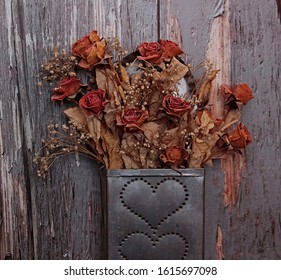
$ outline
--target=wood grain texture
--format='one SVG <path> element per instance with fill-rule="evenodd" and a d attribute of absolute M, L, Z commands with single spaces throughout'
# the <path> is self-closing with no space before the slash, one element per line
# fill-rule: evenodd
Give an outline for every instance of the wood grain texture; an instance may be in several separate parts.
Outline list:
<path fill-rule="evenodd" d="M 50 104 L 50 86 L 45 86 L 40 90 L 37 85 L 40 66 L 51 56 L 53 46 L 58 45 L 62 48 L 69 48 L 72 43 L 93 29 L 97 29 L 102 36 L 119 36 L 124 47 L 130 51 L 143 41 L 152 41 L 160 38 L 178 41 L 196 66 L 204 59 L 208 45 L 214 39 L 210 35 L 212 25 L 214 16 L 217 1 L 201 0 L 135 0 L 63 0 L 59 1 L 45 0 L 2 0 L 0 4 L 0 34 L 1 42 L 0 55 L 1 59 L 0 72 L 1 85 L 0 110 L 0 258 L 29 259 L 98 259 L 105 258 L 103 238 L 101 180 L 98 167 L 94 162 L 82 157 L 78 160 L 73 156 L 62 158 L 54 164 L 47 180 L 39 179 L 36 174 L 36 168 L 32 162 L 35 153 L 41 145 L 41 139 L 46 137 L 46 127 L 53 118 L 61 123 L 62 106 Z M 268 0 L 266 6 L 262 0 L 251 1 L 229 0 L 230 41 L 231 45 L 230 70 L 232 82 L 246 82 L 253 88 L 255 97 L 243 111 L 243 121 L 254 136 L 254 143 L 248 147 L 246 154 L 247 168 L 243 171 L 238 202 L 231 213 L 223 206 L 223 194 L 224 176 L 218 161 L 214 161 L 214 167 L 206 167 L 205 190 L 205 259 L 217 259 L 216 243 L 218 224 L 221 228 L 223 254 L 226 259 L 281 259 L 281 252 L 280 165 L 280 83 L 281 48 L 280 43 L 281 28 L 277 0 Z"/>
<path fill-rule="evenodd" d="M 80 157 L 78 161 L 72 156 L 59 159 L 52 167 L 49 178 L 45 181 L 37 177 L 36 168 L 32 162 L 35 152 L 41 147 L 41 139 L 46 137 L 46 127 L 51 119 L 62 124 L 61 106 L 50 104 L 51 86 L 45 86 L 41 89 L 37 88 L 40 65 L 51 57 L 54 45 L 68 49 L 70 45 L 93 29 L 97 29 L 102 36 L 119 36 L 127 49 L 131 49 L 144 40 L 157 39 L 157 1 L 105 1 L 101 0 L 85 1 L 80 0 L 64 1 L 38 0 L 33 1 L 1 0 L 1 56 L 2 62 L 0 67 L 1 79 L 1 124 L 0 128 L 1 153 L 0 228 L 0 258 L 29 259 L 99 259 L 105 257 L 103 238 L 101 199 L 101 186 L 98 166 L 93 161 Z M 45 93 L 40 96 L 39 91 Z"/>
<path fill-rule="evenodd" d="M 217 259 L 216 244 L 216 239 L 218 224 L 221 228 L 223 236 L 223 251 L 225 259 L 280 259 L 281 242 L 280 223 L 280 195 L 278 191 L 281 179 L 279 170 L 280 162 L 280 99 L 278 85 L 280 85 L 280 45 L 279 41 L 281 28 L 277 12 L 278 8 L 275 0 L 269 1 L 267 6 L 260 0 L 253 3 L 230 0 L 229 4 L 230 42 L 225 42 L 231 49 L 229 65 L 223 65 L 230 70 L 231 82 L 246 82 L 253 88 L 255 97 L 243 111 L 243 121 L 254 135 L 254 144 L 248 147 L 246 153 L 246 161 L 247 167 L 243 170 L 238 202 L 233 210 L 232 214 L 228 214 L 228 209 L 223 206 L 223 195 L 224 175 L 218 161 L 214 161 L 214 167 L 206 167 L 205 190 L 205 259 Z M 191 53 L 195 64 L 206 55 L 207 46 L 214 43 L 215 38 L 210 34 L 212 23 L 222 19 L 213 19 L 214 10 L 216 1 L 167 1 L 161 7 L 161 27 L 160 31 L 166 38 L 169 33 L 181 34 L 180 42 L 187 53 Z"/>
<path fill-rule="evenodd" d="M 281 177 L 280 168 L 281 164 L 280 137 L 281 133 L 280 116 L 281 109 L 280 94 L 281 79 L 280 75 L 281 51 L 281 25 L 278 17 L 276 1 L 272 0 L 268 1 L 266 7 L 263 1 L 248 2 L 240 1 L 231 2 L 232 42 L 232 81 L 246 81 L 254 91 L 254 98 L 243 111 L 243 121 L 251 132 L 255 142 L 246 149 L 246 160 L 247 168 L 242 174 L 240 199 L 232 218 L 232 224 L 224 226 L 225 235 L 231 234 L 231 238 L 225 240 L 225 254 L 228 258 L 265 259 L 281 259 L 281 228 L 280 217 L 281 213 L 280 204 L 281 197 L 280 188 Z"/>

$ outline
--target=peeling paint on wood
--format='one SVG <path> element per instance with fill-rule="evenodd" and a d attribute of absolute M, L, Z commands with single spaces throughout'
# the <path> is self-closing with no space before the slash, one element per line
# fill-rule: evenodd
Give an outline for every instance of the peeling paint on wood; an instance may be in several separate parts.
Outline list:
<path fill-rule="evenodd" d="M 208 105 L 213 113 L 218 118 L 222 118 L 225 109 L 224 104 L 225 100 L 220 91 L 220 84 L 231 84 L 231 44 L 229 0 L 225 0 L 225 11 L 224 15 L 213 20 L 208 47 L 206 54 L 206 58 L 209 62 L 212 68 L 220 70 L 215 80 L 213 81 L 210 96 L 210 100 Z M 224 196 L 223 200 L 225 206 L 229 206 L 230 212 L 237 201 L 241 177 L 241 173 L 244 161 L 243 157 L 237 154 L 233 154 L 221 160 L 224 173 Z"/>
<path fill-rule="evenodd" d="M 217 0 L 215 1 L 214 10 L 214 16 L 213 16 L 214 18 L 219 16 L 223 15 L 224 11 L 224 5 L 225 0 Z"/>

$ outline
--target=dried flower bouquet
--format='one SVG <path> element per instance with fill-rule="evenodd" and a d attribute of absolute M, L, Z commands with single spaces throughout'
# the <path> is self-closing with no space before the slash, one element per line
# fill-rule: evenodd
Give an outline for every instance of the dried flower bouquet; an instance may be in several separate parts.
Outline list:
<path fill-rule="evenodd" d="M 65 154 L 80 153 L 93 158 L 109 169 L 174 168 L 197 168 L 211 163 L 212 159 L 221 157 L 230 152 L 240 152 L 252 141 L 249 131 L 240 121 L 241 109 L 253 96 L 248 84 L 237 84 L 232 88 L 227 85 L 221 85 L 221 93 L 225 99 L 225 113 L 223 119 L 217 119 L 209 110 L 209 94 L 218 70 L 207 69 L 202 79 L 195 79 L 191 73 L 192 69 L 191 65 L 184 63 L 180 57 L 183 52 L 177 44 L 168 40 L 161 40 L 157 42 L 144 42 L 130 55 L 123 51 L 118 40 L 101 38 L 95 29 L 87 35 L 73 44 L 71 53 L 54 51 L 54 56 L 47 64 L 43 65 L 44 80 L 57 83 L 50 100 L 54 102 L 71 102 L 74 106 L 63 111 L 69 121 L 61 127 L 52 123 L 49 127 L 50 138 L 45 139 L 40 153 L 35 156 L 35 162 L 39 164 L 38 175 L 44 177 L 56 158 Z"/>

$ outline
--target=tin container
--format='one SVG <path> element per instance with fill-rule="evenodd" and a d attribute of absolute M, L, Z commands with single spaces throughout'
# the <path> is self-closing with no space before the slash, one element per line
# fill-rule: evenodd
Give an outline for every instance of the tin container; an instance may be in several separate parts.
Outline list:
<path fill-rule="evenodd" d="M 203 259 L 204 236 L 203 232 L 204 192 L 204 169 L 181 169 L 176 171 L 171 169 L 145 169 L 129 170 L 107 170 L 106 175 L 106 203 L 107 211 L 106 219 L 107 251 L 107 259 L 141 260 L 146 259 L 166 260 L 171 259 L 175 260 L 180 259 Z"/>

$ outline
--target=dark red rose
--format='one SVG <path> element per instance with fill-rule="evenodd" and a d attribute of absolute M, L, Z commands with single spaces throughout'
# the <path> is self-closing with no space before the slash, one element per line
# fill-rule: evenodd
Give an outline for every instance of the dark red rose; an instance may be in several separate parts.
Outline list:
<path fill-rule="evenodd" d="M 82 58 L 83 59 L 79 62 L 79 66 L 83 68 L 88 69 L 92 66 L 96 65 L 97 64 L 105 57 L 106 51 L 106 43 L 104 39 L 100 40 L 100 38 L 95 29 L 91 33 L 79 40 L 73 45 L 72 50 L 73 54 Z"/>
<path fill-rule="evenodd" d="M 55 94 L 51 98 L 52 101 L 61 101 L 65 98 L 67 97 L 70 98 L 75 98 L 76 95 L 79 90 L 79 89 L 84 85 L 80 84 L 80 80 L 74 77 L 64 77 L 59 83 L 56 88 L 53 89 L 53 90 Z"/>
<path fill-rule="evenodd" d="M 175 116 L 180 117 L 185 113 L 191 110 L 191 107 L 189 103 L 185 100 L 181 98 L 173 96 L 173 95 L 170 94 L 165 96 L 162 102 L 162 105 L 165 110 L 167 113 L 167 114 Z"/>
<path fill-rule="evenodd" d="M 235 84 L 233 89 L 229 88 L 231 87 L 225 84 L 221 85 L 221 91 L 226 95 L 229 100 L 231 97 L 235 99 L 236 101 L 241 102 L 245 105 L 253 98 L 252 91 L 249 86 L 245 83 L 241 83 L 241 84 L 236 85 Z"/>
<path fill-rule="evenodd" d="M 79 106 L 81 109 L 85 109 L 89 115 L 99 115 L 103 110 L 108 101 L 106 98 L 106 92 L 103 90 L 99 89 L 97 90 L 93 90 L 88 93 L 82 97 L 79 101 Z"/>
<path fill-rule="evenodd" d="M 165 166 L 170 167 L 176 167 L 176 168 L 182 165 L 183 165 L 184 161 L 186 161 L 188 157 L 188 154 L 186 150 L 180 147 L 176 146 L 172 146 L 165 149 L 165 151 L 160 155 L 160 159 L 164 164 Z"/>
<path fill-rule="evenodd" d="M 162 48 L 162 54 L 161 58 L 166 61 L 168 61 L 172 59 L 174 57 L 182 53 L 184 53 L 183 52 L 179 46 L 175 42 L 168 40 L 160 40 L 159 42 Z"/>
<path fill-rule="evenodd" d="M 117 127 L 118 126 L 123 126 L 130 131 L 137 130 L 141 129 L 141 127 L 144 122 L 148 117 L 148 111 L 144 110 L 135 109 L 131 108 L 132 109 L 124 109 L 120 112 L 116 114 Z"/>
<path fill-rule="evenodd" d="M 229 133 L 228 138 L 229 141 L 232 147 L 239 149 L 244 149 L 248 144 L 252 143 L 252 139 L 248 130 L 246 126 L 241 123 L 239 123 L 236 129 Z"/>
<path fill-rule="evenodd" d="M 152 64 L 153 65 L 158 65 L 164 60 L 162 59 L 161 58 L 162 54 L 162 50 L 161 45 L 157 42 L 153 42 L 147 43 L 149 42 L 144 42 L 137 48 L 140 53 L 140 56 L 136 57 L 140 60 L 145 60 Z"/>

